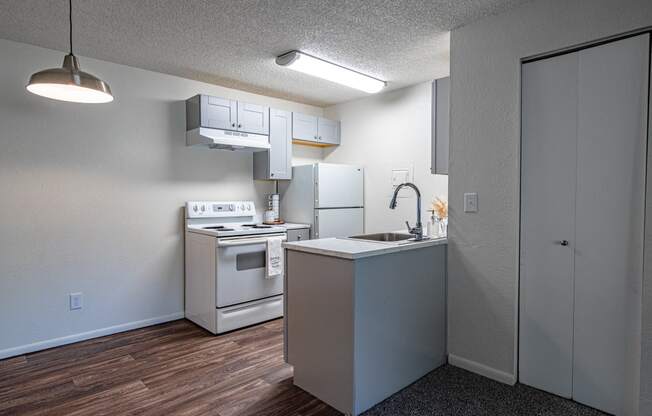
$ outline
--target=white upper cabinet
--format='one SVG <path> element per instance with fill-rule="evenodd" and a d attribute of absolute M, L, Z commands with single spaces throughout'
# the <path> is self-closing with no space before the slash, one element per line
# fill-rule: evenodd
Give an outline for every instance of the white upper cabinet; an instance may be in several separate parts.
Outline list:
<path fill-rule="evenodd" d="M 431 149 L 431 174 L 448 174 L 449 142 L 450 92 L 450 77 L 434 80 L 432 86 L 432 126 Z"/>
<path fill-rule="evenodd" d="M 306 141 L 317 142 L 318 138 L 318 117 L 294 112 L 292 115 L 293 127 L 293 139 Z"/>
<path fill-rule="evenodd" d="M 340 122 L 320 117 L 298 113 L 292 113 L 293 122 L 292 135 L 293 140 L 321 146 L 340 145 Z"/>
<path fill-rule="evenodd" d="M 198 95 L 188 101 L 194 104 L 199 96 L 199 112 L 200 118 L 198 124 L 203 127 L 244 132 L 248 133 L 265 135 L 269 135 L 269 107 L 260 105 L 247 103 L 223 98 L 206 95 Z M 187 120 L 188 125 L 198 127 L 196 120 L 197 112 L 189 113 L 186 118 L 195 118 L 195 120 Z"/>
<path fill-rule="evenodd" d="M 201 125 L 205 127 L 221 129 L 234 130 L 237 126 L 237 103 L 235 100 L 231 100 L 205 95 L 201 95 L 200 110 L 201 108 Z"/>
<path fill-rule="evenodd" d="M 237 130 L 250 133 L 261 134 L 269 134 L 269 107 L 260 105 L 238 102 L 237 109 Z"/>
<path fill-rule="evenodd" d="M 292 129 L 292 117 L 289 111 L 270 109 L 269 136 L 271 148 L 267 151 L 263 152 L 255 152 L 253 156 L 254 172 L 254 179 L 261 180 L 288 180 L 292 178 L 292 139 L 291 135 Z"/>
<path fill-rule="evenodd" d="M 339 131 L 340 127 L 340 122 L 323 118 L 320 117 L 318 120 L 318 141 L 327 144 L 340 145 L 340 135 Z"/>

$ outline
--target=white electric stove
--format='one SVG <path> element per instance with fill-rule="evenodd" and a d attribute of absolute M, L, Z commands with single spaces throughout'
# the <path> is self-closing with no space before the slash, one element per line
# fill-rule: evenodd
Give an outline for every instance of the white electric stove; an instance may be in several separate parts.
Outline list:
<path fill-rule="evenodd" d="M 272 226 L 261 224 L 252 201 L 191 201 L 186 203 L 185 264 L 185 317 L 215 334 L 221 333 L 283 316 L 283 276 L 267 278 L 266 273 L 267 244 L 269 239 L 287 239 L 285 227 Z"/>

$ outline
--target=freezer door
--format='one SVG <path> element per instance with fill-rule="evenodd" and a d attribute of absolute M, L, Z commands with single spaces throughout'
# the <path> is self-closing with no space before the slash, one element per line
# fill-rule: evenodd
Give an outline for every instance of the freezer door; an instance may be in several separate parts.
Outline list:
<path fill-rule="evenodd" d="M 337 208 L 360 207 L 364 206 L 363 197 L 363 168 L 356 166 L 320 163 L 315 165 L 315 177 L 316 183 L 315 204 L 315 208 Z"/>
<path fill-rule="evenodd" d="M 337 208 L 335 209 L 321 209 L 315 210 L 315 221 L 314 238 L 329 238 L 333 237 L 337 238 L 348 237 L 364 233 L 364 208 Z"/>

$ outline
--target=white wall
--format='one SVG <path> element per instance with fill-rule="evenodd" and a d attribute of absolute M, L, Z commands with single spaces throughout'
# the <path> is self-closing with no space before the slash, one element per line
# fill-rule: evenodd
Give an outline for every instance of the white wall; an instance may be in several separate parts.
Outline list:
<path fill-rule="evenodd" d="M 323 161 L 324 155 L 321 147 L 302 145 L 297 144 L 293 144 L 292 166 L 298 166 L 308 164 L 317 163 Z"/>
<path fill-rule="evenodd" d="M 431 84 L 428 82 L 333 106 L 325 109 L 326 116 L 341 120 L 342 143 L 339 147 L 323 149 L 323 161 L 331 163 L 359 164 L 365 167 L 365 220 L 366 232 L 373 232 L 405 229 L 405 221 L 409 219 L 411 226 L 415 223 L 416 209 L 414 192 L 409 189 L 403 190 L 396 210 L 390 210 L 388 206 L 393 192 L 391 185 L 391 169 L 396 168 L 408 168 L 414 172 L 413 182 L 421 189 L 424 227 L 431 200 L 436 196 L 447 196 L 447 176 L 430 174 L 431 107 Z"/>
<path fill-rule="evenodd" d="M 476 370 L 497 377 L 515 378 L 518 272 L 519 222 L 520 59 L 652 25 L 652 2 L 644 0 L 536 0 L 497 16 L 489 17 L 453 31 L 451 37 L 451 103 L 450 198 L 451 218 L 449 234 L 449 352 Z M 641 389 L 641 414 L 652 414 L 652 293 L 646 293 L 644 320 L 643 371 Z M 463 192 L 479 192 L 479 213 L 463 214 Z M 652 242 L 649 231 L 646 242 Z M 645 279 L 652 277 L 647 270 Z"/>
<path fill-rule="evenodd" d="M 61 65 L 63 53 L 0 39 L 0 245 L 0 358 L 87 336 L 101 334 L 105 328 L 118 329 L 181 317 L 183 312 L 183 270 L 182 205 L 188 199 L 254 199 L 262 209 L 264 193 L 273 191 L 271 183 L 252 181 L 252 158 L 250 154 L 214 151 L 185 147 L 185 99 L 199 92 L 268 104 L 278 108 L 320 115 L 323 109 L 247 93 L 101 61 L 81 58 L 82 69 L 98 75 L 109 83 L 116 97 L 112 104 L 84 105 L 56 102 L 27 93 L 24 88 L 31 72 Z M 68 311 L 68 293 L 78 291 L 84 293 L 84 308 L 80 311 Z"/>

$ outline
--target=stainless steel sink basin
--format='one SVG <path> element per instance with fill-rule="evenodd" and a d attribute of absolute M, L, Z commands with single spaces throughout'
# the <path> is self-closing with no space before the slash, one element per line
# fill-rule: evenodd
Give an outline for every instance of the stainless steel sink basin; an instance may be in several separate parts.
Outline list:
<path fill-rule="evenodd" d="M 354 239 L 375 241 L 380 242 L 388 242 L 395 243 L 408 242 L 407 240 L 413 238 L 413 235 L 405 233 L 378 233 L 362 235 L 352 236 L 348 238 Z"/>

